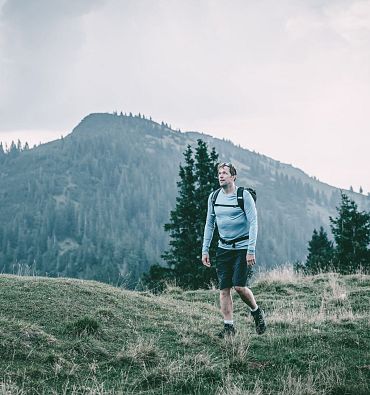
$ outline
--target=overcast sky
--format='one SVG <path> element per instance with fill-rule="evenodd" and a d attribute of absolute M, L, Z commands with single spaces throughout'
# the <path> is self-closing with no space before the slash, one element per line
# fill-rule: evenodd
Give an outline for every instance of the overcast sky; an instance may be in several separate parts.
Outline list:
<path fill-rule="evenodd" d="M 55 139 L 70 132 L 84 116 L 92 112 L 122 111 L 145 114 L 160 122 L 164 121 L 181 130 L 194 130 L 229 139 L 235 143 L 297 167 L 331 185 L 358 190 L 361 184 L 365 192 L 370 192 L 370 0 L 362 0 L 126 0 L 0 0 L 0 141 L 7 142 L 19 138 L 32 144 Z"/>

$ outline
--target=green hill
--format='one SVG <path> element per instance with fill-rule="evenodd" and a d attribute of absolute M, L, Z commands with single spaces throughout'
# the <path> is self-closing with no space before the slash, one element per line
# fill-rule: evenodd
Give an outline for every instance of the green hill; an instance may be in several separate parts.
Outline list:
<path fill-rule="evenodd" d="M 307 277 L 299 277 L 283 270 L 265 275 L 252 286 L 260 305 L 267 311 L 269 328 L 265 335 L 257 336 L 244 306 L 235 298 L 235 317 L 238 333 L 234 339 L 220 340 L 216 335 L 222 324 L 218 309 L 218 294 L 217 290 L 185 292 L 171 285 L 161 296 L 124 290 L 101 283 L 63 278 L 21 277 L 6 275 L 0 275 L 0 393 L 12 394 L 35 393 L 111 394 L 115 393 L 142 394 L 363 394 L 369 393 L 370 366 L 369 356 L 370 336 L 369 318 L 370 276 L 360 275 L 342 276 L 330 274 Z"/>
<path fill-rule="evenodd" d="M 220 154 L 220 161 L 232 161 L 238 169 L 237 184 L 255 187 L 258 195 L 259 229 L 257 248 L 259 263 L 267 268 L 305 258 L 308 243 L 314 229 L 322 225 L 328 229 L 329 215 L 336 216 L 335 207 L 341 198 L 339 190 L 310 177 L 300 170 L 220 139 L 194 132 L 183 133 L 139 116 L 111 114 L 90 114 L 82 120 L 70 134 L 61 139 L 26 150 L 17 150 L 15 146 L 5 155 L 0 148 L 0 272 L 71 277 L 102 281 L 113 284 L 125 283 L 126 287 L 134 288 L 141 275 L 154 263 L 162 262 L 161 255 L 168 247 L 168 236 L 163 227 L 176 203 L 178 172 L 187 143 L 195 147 L 199 138 L 203 139 Z M 370 198 L 360 194 L 347 192 L 359 205 L 360 209 L 370 210 Z M 197 248 L 201 254 L 201 240 Z"/>

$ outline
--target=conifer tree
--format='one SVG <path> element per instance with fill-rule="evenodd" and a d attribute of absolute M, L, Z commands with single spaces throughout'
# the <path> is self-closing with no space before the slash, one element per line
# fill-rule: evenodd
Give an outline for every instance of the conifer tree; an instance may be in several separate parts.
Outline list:
<path fill-rule="evenodd" d="M 197 235 L 194 229 L 194 221 L 196 217 L 195 192 L 195 169 L 193 156 L 193 152 L 189 144 L 184 154 L 185 162 L 184 166 L 180 165 L 180 169 L 179 173 L 180 179 L 177 183 L 179 193 L 176 199 L 176 208 L 170 214 L 170 222 L 165 225 L 165 230 L 169 232 L 171 240 L 170 243 L 170 250 L 164 253 L 163 257 L 171 269 L 175 269 L 180 277 L 186 277 L 187 267 L 190 261 L 194 261 L 196 254 L 194 247 L 197 241 Z"/>
<path fill-rule="evenodd" d="M 2 142 L 0 142 L 0 160 L 2 160 L 5 156 L 6 154 L 4 150 Z"/>
<path fill-rule="evenodd" d="M 209 155 L 207 145 L 203 140 L 199 139 L 197 142 L 197 147 L 195 151 L 195 161 L 192 157 L 192 151 L 189 145 L 184 155 L 186 163 L 184 167 L 180 166 L 180 181 L 178 182 L 179 194 L 175 210 L 171 212 L 171 216 L 170 223 L 165 225 L 165 230 L 170 232 L 171 241 L 170 242 L 171 249 L 163 255 L 168 264 L 174 269 L 174 275 L 178 284 L 183 287 L 196 289 L 207 286 L 215 277 L 214 271 L 204 267 L 201 262 L 201 248 L 205 221 L 207 210 L 207 202 L 209 194 L 217 187 L 217 162 L 218 156 L 213 148 Z"/>
<path fill-rule="evenodd" d="M 178 195 L 175 208 L 170 214 L 170 222 L 165 225 L 165 230 L 169 232 L 170 238 L 170 249 L 161 256 L 167 261 L 168 268 L 162 268 L 158 265 L 153 265 L 148 274 L 144 276 L 143 281 L 150 287 L 154 285 L 160 288 L 164 280 L 175 280 L 177 284 L 185 288 L 196 289 L 208 286 L 211 282 L 216 280 L 215 270 L 204 267 L 201 262 L 201 251 L 204 227 L 207 211 L 207 203 L 209 194 L 218 187 L 217 178 L 217 162 L 218 156 L 214 149 L 208 154 L 207 144 L 199 139 L 194 158 L 192 149 L 189 145 L 184 154 L 185 164 L 180 166 L 178 186 Z"/>
<path fill-rule="evenodd" d="M 359 213 L 357 204 L 342 192 L 341 197 L 341 206 L 337 207 L 338 217 L 334 219 L 330 216 L 331 228 L 334 238 L 336 244 L 334 262 L 337 270 L 342 273 L 352 273 L 361 267 L 364 271 L 369 272 L 370 266 L 369 262 L 370 258 L 369 248 L 370 238 L 370 213 L 363 211 Z"/>
<path fill-rule="evenodd" d="M 319 233 L 315 228 L 313 232 L 312 238 L 309 242 L 308 251 L 309 253 L 306 262 L 305 269 L 308 273 L 312 274 L 316 274 L 320 272 L 324 272 L 328 271 L 332 268 L 333 252 L 334 254 L 333 243 L 328 240 L 327 234 L 321 225 Z"/>
<path fill-rule="evenodd" d="M 196 244 L 197 236 L 194 230 L 194 219 L 196 215 L 196 208 L 194 204 L 195 181 L 193 151 L 189 144 L 184 154 L 185 164 L 180 166 L 179 174 L 180 179 L 177 183 L 179 193 L 176 199 L 176 208 L 170 212 L 170 222 L 164 225 L 164 229 L 170 234 L 170 249 L 162 254 L 162 258 L 166 261 L 168 268 L 164 268 L 157 264 L 151 266 L 148 273 L 143 275 L 143 282 L 150 288 L 155 291 L 161 291 L 166 281 L 174 281 L 183 286 L 190 282 L 190 277 L 192 272 L 192 268 L 190 262 L 194 262 L 196 253 L 194 246 Z"/>
<path fill-rule="evenodd" d="M 200 139 L 198 139 L 195 157 L 196 160 L 195 165 L 196 186 L 195 193 L 195 201 L 197 209 L 197 215 L 195 219 L 195 227 L 197 235 L 197 239 L 200 246 L 198 253 L 198 260 L 201 261 L 201 246 L 203 238 L 204 229 L 208 206 L 208 197 L 211 192 L 219 188 L 218 175 L 217 177 L 218 155 L 213 147 L 210 153 L 208 153 L 207 144 Z M 209 284 L 211 280 L 215 279 L 214 274 L 210 269 L 203 266 L 202 265 L 198 272 L 201 278 L 201 282 L 205 284 Z M 209 252 L 212 261 L 214 262 L 217 248 L 217 237 L 214 237 L 211 244 Z M 215 234 L 217 234 L 217 230 L 215 230 Z"/>
<path fill-rule="evenodd" d="M 16 156 L 19 152 L 15 143 L 13 142 L 15 141 L 12 141 L 10 146 L 9 153 L 12 156 Z"/>

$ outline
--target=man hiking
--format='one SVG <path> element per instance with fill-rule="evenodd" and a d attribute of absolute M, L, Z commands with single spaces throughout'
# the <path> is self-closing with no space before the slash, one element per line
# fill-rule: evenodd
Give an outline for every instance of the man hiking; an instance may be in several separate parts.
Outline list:
<path fill-rule="evenodd" d="M 263 311 L 258 307 L 252 292 L 246 285 L 252 274 L 252 268 L 255 263 L 255 249 L 257 234 L 257 214 L 254 199 L 247 189 L 239 189 L 242 195 L 238 196 L 235 183 L 237 171 L 231 163 L 221 163 L 218 167 L 218 177 L 220 189 L 211 193 L 208 199 L 208 208 L 202 250 L 202 262 L 205 266 L 210 267 L 209 249 L 216 223 L 219 231 L 219 241 L 216 255 L 217 265 L 217 274 L 219 282 L 221 311 L 224 319 L 224 328 L 218 336 L 222 337 L 235 334 L 233 319 L 233 303 L 231 293 L 232 286 L 244 303 L 248 305 L 255 322 L 257 335 L 265 332 L 266 328 Z"/>

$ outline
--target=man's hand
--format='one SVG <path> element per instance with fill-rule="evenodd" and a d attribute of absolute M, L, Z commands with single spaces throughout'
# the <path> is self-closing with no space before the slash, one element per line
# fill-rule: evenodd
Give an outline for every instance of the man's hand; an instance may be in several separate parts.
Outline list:
<path fill-rule="evenodd" d="M 203 254 L 202 257 L 202 261 L 203 265 L 207 266 L 208 267 L 212 266 L 211 265 L 209 257 L 209 254 Z"/>
<path fill-rule="evenodd" d="M 252 266 L 256 263 L 255 259 L 255 255 L 253 254 L 247 254 L 246 257 L 246 261 L 248 266 Z"/>

